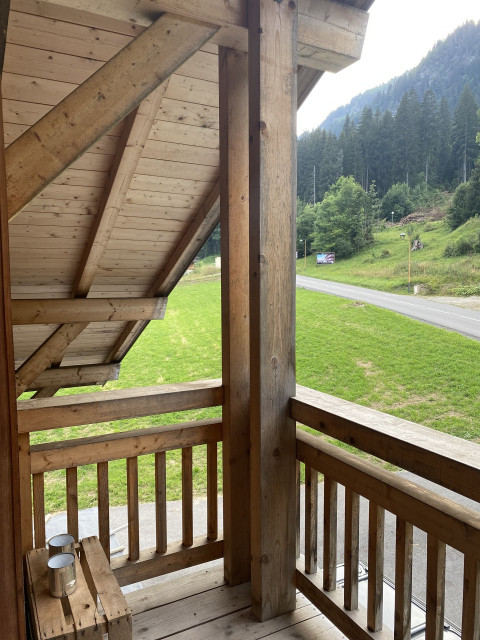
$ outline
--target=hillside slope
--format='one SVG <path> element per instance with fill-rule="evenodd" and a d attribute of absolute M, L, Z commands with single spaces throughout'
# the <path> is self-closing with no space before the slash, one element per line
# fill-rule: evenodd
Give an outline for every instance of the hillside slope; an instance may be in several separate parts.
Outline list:
<path fill-rule="evenodd" d="M 480 22 L 476 24 L 470 21 L 461 26 L 443 41 L 439 41 L 414 69 L 408 71 L 384 84 L 356 96 L 348 105 L 340 107 L 331 113 L 319 127 L 339 135 L 347 114 L 357 123 L 364 107 L 371 107 L 373 111 L 378 110 L 382 113 L 388 110 L 395 112 L 404 93 L 413 88 L 421 98 L 427 89 L 431 89 L 438 99 L 446 97 L 451 111 L 454 111 L 463 88 L 467 82 L 477 101 L 480 101 Z"/>

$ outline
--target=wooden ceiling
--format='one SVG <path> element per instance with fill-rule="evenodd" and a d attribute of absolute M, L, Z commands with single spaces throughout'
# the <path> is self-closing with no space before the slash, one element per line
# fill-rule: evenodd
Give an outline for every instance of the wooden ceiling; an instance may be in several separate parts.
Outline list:
<path fill-rule="evenodd" d="M 247 50 L 246 0 L 206 0 L 200 3 L 194 0 L 12 0 L 8 25 L 2 88 L 6 153 L 15 352 L 18 390 L 41 388 L 46 396 L 68 382 L 102 381 L 113 374 L 91 366 L 120 361 L 151 317 L 163 317 L 165 302 L 150 304 L 150 298 L 166 298 L 219 220 L 219 181 L 218 46 Z M 337 71 L 360 58 L 371 0 L 338 3 L 333 0 L 302 0 L 299 4 L 299 103 L 303 100 L 325 70 Z M 84 366 L 89 365 L 90 377 L 81 378 Z M 57 369 L 75 366 L 62 376 Z M 48 382 L 39 387 L 40 373 Z"/>

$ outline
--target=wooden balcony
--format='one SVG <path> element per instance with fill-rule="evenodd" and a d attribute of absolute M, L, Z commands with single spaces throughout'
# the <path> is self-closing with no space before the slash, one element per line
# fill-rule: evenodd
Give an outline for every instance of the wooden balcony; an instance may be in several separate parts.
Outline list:
<path fill-rule="evenodd" d="M 426 581 L 426 638 L 442 638 L 445 602 L 445 558 L 447 546 L 463 554 L 462 639 L 478 639 L 480 614 L 480 514 L 402 478 L 402 476 L 330 443 L 326 439 L 297 428 L 297 496 L 300 491 L 300 474 L 303 464 L 305 479 L 305 554 L 295 573 L 297 595 L 295 611 L 258 623 L 251 614 L 250 582 L 229 586 L 225 583 L 223 564 L 210 565 L 186 576 L 175 577 L 177 571 L 224 558 L 224 540 L 218 531 L 217 482 L 217 443 L 223 439 L 220 419 L 43 444 L 21 452 L 32 473 L 34 530 L 31 526 L 31 513 L 24 513 L 23 541 L 35 538 L 35 546 L 45 546 L 44 505 L 45 473 L 65 468 L 68 529 L 78 536 L 77 466 L 97 464 L 99 536 L 108 557 L 109 553 L 108 461 L 126 459 L 128 512 L 128 554 L 111 559 L 111 566 L 120 585 L 142 582 L 170 574 L 169 580 L 128 594 L 135 639 L 184 638 L 341 638 L 410 638 L 413 528 L 421 529 L 427 536 Z M 299 386 L 289 405 L 292 419 L 453 490 L 479 502 L 480 446 Z M 19 430 L 24 434 L 50 426 L 58 427 L 223 404 L 223 389 L 219 380 L 160 388 L 96 393 L 19 402 Z M 140 549 L 137 457 L 154 453 L 156 466 L 155 547 Z M 167 520 L 165 451 L 182 449 L 182 538 L 177 541 L 167 540 Z M 395 566 L 395 633 L 382 628 L 385 516 L 386 510 L 396 517 Z M 192 446 L 207 445 L 207 505 L 203 536 L 193 537 Z M 368 539 L 368 603 L 365 611 L 358 604 L 358 567 L 360 540 L 364 532 Z M 344 529 L 344 584 L 337 589 L 338 528 Z M 368 500 L 368 531 L 359 532 L 359 497 Z M 297 499 L 297 548 L 290 553 L 300 556 L 300 503 Z M 338 513 L 338 486 L 346 488 L 344 514 Z M 323 528 L 319 518 L 319 486 L 323 491 Z M 30 492 L 30 477 L 25 477 L 24 497 Z M 323 542 L 321 552 L 317 549 L 320 530 Z"/>

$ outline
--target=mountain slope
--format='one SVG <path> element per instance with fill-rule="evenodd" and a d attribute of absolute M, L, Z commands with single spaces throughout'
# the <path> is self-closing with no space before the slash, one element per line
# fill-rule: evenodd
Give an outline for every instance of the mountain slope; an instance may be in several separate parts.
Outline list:
<path fill-rule="evenodd" d="M 395 112 L 404 93 L 411 89 L 415 89 L 421 99 L 425 91 L 430 88 L 438 99 L 445 96 L 453 113 L 463 88 L 467 82 L 477 101 L 480 102 L 480 22 L 476 24 L 470 21 L 461 26 L 443 41 L 439 41 L 414 69 L 410 70 L 386 83 L 356 96 L 348 105 L 340 107 L 331 113 L 319 127 L 339 135 L 347 114 L 357 123 L 364 107 L 371 107 L 373 111 L 378 110 L 382 113 L 388 109 Z"/>

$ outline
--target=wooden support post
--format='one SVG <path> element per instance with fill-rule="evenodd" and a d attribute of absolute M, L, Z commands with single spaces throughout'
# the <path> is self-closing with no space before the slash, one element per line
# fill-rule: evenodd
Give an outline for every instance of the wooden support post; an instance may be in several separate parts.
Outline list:
<path fill-rule="evenodd" d="M 0 616 L 2 628 L 2 637 L 23 640 L 26 634 L 23 595 L 22 549 L 20 493 L 17 426 L 15 395 L 14 360 L 10 302 L 11 298 L 10 286 L 8 229 L 7 212 L 7 194 L 5 174 L 5 162 L 3 138 L 3 118 L 0 98 L 0 381 L 0 484 L 0 511 L 2 515 L 0 526 L 0 567 L 2 594 L 0 602 Z M 8 17 L 9 3 L 4 1 L 1 6 L 0 59 L 2 63 Z"/>
<path fill-rule="evenodd" d="M 473 558 L 465 555 L 464 560 L 464 574 L 463 597 L 462 620 L 462 640 L 477 640 L 480 636 L 480 563 Z"/>
<path fill-rule="evenodd" d="M 294 609 L 296 600 L 295 585 L 295 461 L 295 424 L 289 416 L 289 397 L 295 395 L 295 263 L 296 151 L 296 72 L 297 8 L 294 2 L 274 2 L 270 0 L 249 0 L 249 128 L 250 150 L 249 160 L 250 240 L 250 316 L 251 406 L 250 419 L 251 441 L 251 552 L 252 612 L 259 620 L 266 620 Z"/>
<path fill-rule="evenodd" d="M 309 574 L 313 574 L 317 572 L 317 550 L 318 528 L 318 471 L 306 464 L 305 467 L 305 572 Z"/>
<path fill-rule="evenodd" d="M 344 547 L 344 606 L 349 612 L 358 609 L 358 574 L 359 552 L 359 520 L 360 506 L 359 495 L 346 486 L 345 491 L 345 524 Z"/>
<path fill-rule="evenodd" d="M 369 527 L 368 550 L 368 566 L 369 570 L 368 581 L 367 627 L 371 631 L 381 631 L 383 624 L 383 579 L 384 557 L 384 526 L 385 512 L 383 508 L 370 501 L 369 506 Z"/>
<path fill-rule="evenodd" d="M 413 526 L 408 522 L 397 517 L 396 522 L 396 543 L 395 566 L 395 603 L 394 626 L 394 634 L 395 640 L 410 640 L 411 634 L 411 621 L 412 577 Z"/>
<path fill-rule="evenodd" d="M 444 628 L 445 588 L 446 544 L 435 537 L 429 534 L 427 538 L 427 577 L 426 600 L 426 637 L 430 640 L 442 640 Z"/>
<path fill-rule="evenodd" d="M 221 48 L 219 56 L 220 108 L 220 178 L 222 285 L 222 373 L 225 396 L 222 411 L 223 433 L 224 550 L 225 556 L 225 578 L 232 586 L 250 580 L 250 489 L 249 368 L 249 253 L 248 236 L 249 230 L 248 185 L 248 59 L 245 53 Z"/>

